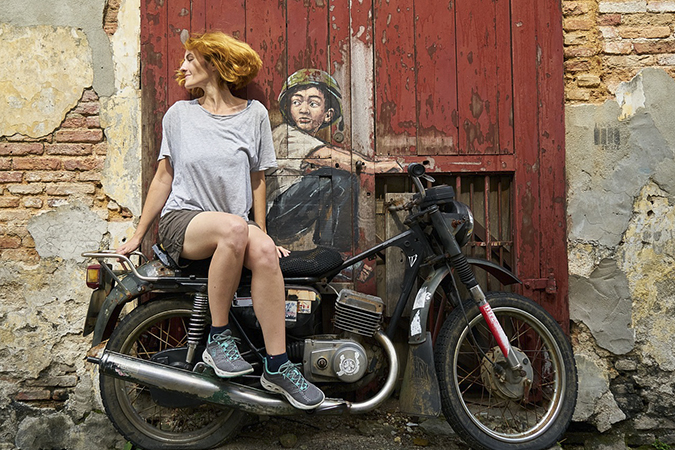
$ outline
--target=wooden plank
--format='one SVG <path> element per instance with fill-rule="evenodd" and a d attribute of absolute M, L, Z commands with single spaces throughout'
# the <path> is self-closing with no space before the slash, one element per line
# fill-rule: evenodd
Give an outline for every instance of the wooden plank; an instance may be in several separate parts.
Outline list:
<path fill-rule="evenodd" d="M 167 91 L 170 80 L 167 73 L 165 56 L 166 52 L 167 13 L 165 4 L 151 0 L 142 0 L 141 7 L 141 58 L 143 62 L 141 72 L 141 88 L 142 158 L 141 162 L 142 172 L 142 196 L 144 201 L 156 169 L 161 139 L 161 118 L 167 108 Z M 156 225 L 150 229 L 146 238 L 143 242 L 141 250 L 146 255 L 152 254 L 151 247 L 157 239 Z"/>
<path fill-rule="evenodd" d="M 191 15 L 190 34 L 199 34 L 207 31 L 207 18 L 206 16 L 207 12 L 206 8 L 207 0 L 191 0 Z"/>
<path fill-rule="evenodd" d="M 304 0 L 287 0 L 287 24 L 288 36 L 287 40 L 288 60 L 288 73 L 290 74 L 298 70 L 306 68 L 314 68 L 326 71 L 328 63 L 328 30 L 329 14 L 327 2 L 308 2 Z"/>
<path fill-rule="evenodd" d="M 541 221 L 539 227 L 541 247 L 541 278 L 547 278 L 553 274 L 558 291 L 554 294 L 541 293 L 543 303 L 560 323 L 565 331 L 569 333 L 568 270 L 566 246 L 566 187 L 564 165 L 565 157 L 563 57 L 563 47 L 562 14 L 560 4 L 555 2 L 543 2 L 536 5 L 538 54 L 540 54 L 538 67 L 539 123 L 538 135 L 541 149 L 539 156 L 539 173 L 546 174 L 540 181 L 541 208 L 540 213 Z M 545 241 L 550 245 L 542 245 Z"/>
<path fill-rule="evenodd" d="M 416 39 L 415 44 L 417 83 L 417 106 L 419 121 L 419 128 L 417 136 L 417 155 L 427 155 L 457 154 L 458 127 L 457 96 L 457 70 L 455 54 L 455 12 L 454 3 L 440 4 L 433 0 L 416 0 L 415 5 L 415 33 Z"/>
<path fill-rule="evenodd" d="M 540 256 L 541 236 L 539 232 L 541 228 L 540 220 L 539 163 L 538 117 L 537 110 L 538 99 L 537 90 L 532 88 L 537 82 L 537 74 L 538 52 L 536 42 L 536 20 L 535 9 L 528 0 L 512 0 L 513 77 L 514 93 L 514 143 L 517 161 L 515 176 L 515 204 L 516 220 L 515 224 L 516 274 L 521 278 L 540 278 Z M 540 302 L 539 292 L 523 288 L 523 294 Z"/>
<path fill-rule="evenodd" d="M 181 32 L 184 30 L 190 30 L 191 24 L 191 4 L 190 0 L 176 0 L 167 3 L 167 16 L 168 24 L 166 36 L 167 45 L 166 60 L 166 65 L 169 79 L 168 94 L 168 106 L 173 105 L 176 101 L 190 98 L 189 93 L 174 80 L 175 71 L 179 69 L 184 58 L 185 50 L 180 39 Z"/>
<path fill-rule="evenodd" d="M 499 37 L 497 36 L 496 23 L 503 19 L 497 15 L 496 5 L 502 3 L 489 0 L 477 0 L 470 2 L 456 2 L 458 95 L 459 113 L 459 145 L 461 153 L 475 154 L 473 153 L 490 154 L 499 153 L 499 125 L 497 103 L 499 92 L 499 67 L 509 71 L 508 53 L 500 51 Z M 503 63 L 502 58 L 508 59 Z"/>
<path fill-rule="evenodd" d="M 248 0 L 246 4 L 246 33 L 245 40 L 252 48 L 258 52 L 263 62 L 263 66 L 253 82 L 247 89 L 248 98 L 256 99 L 262 102 L 268 109 L 272 126 L 278 125 L 282 122 L 277 99 L 282 86 L 287 77 L 286 62 L 286 14 L 284 5 L 280 2 L 271 2 L 264 0 Z"/>
<path fill-rule="evenodd" d="M 245 0 L 210 0 L 205 4 L 206 16 L 206 29 L 212 31 L 221 31 L 231 35 L 235 38 L 246 41 L 246 19 L 247 9 Z"/>
<path fill-rule="evenodd" d="M 360 171 L 355 171 L 359 181 L 359 190 L 354 201 L 358 202 L 357 232 L 354 237 L 355 254 L 370 248 L 377 243 L 375 220 L 375 163 L 373 159 L 375 152 L 375 121 L 374 38 L 373 18 L 374 14 L 372 2 L 351 2 L 350 18 L 351 90 L 352 101 L 350 111 L 351 119 L 352 149 L 364 157 L 365 162 Z M 364 293 L 377 294 L 376 269 L 376 260 L 364 261 L 355 274 L 354 283 L 356 289 Z"/>
<path fill-rule="evenodd" d="M 352 149 L 351 128 L 351 107 L 352 103 L 351 86 L 352 81 L 351 64 L 350 25 L 350 2 L 346 0 L 330 0 L 328 38 L 329 72 L 339 84 L 342 98 L 342 119 L 330 127 L 328 141 L 333 145 L 346 149 Z"/>
<path fill-rule="evenodd" d="M 376 150 L 379 155 L 409 155 L 417 153 L 417 124 L 416 91 L 417 78 L 415 73 L 414 42 L 414 7 L 413 0 L 404 0 L 393 2 L 378 0 L 376 4 L 375 17 L 375 29 L 377 33 L 375 41 L 376 123 Z"/>

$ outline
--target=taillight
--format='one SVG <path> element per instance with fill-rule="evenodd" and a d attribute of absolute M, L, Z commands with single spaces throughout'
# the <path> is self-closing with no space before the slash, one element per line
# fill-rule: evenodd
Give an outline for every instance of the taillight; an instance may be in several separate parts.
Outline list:
<path fill-rule="evenodd" d="M 86 283 L 89 288 L 96 289 L 100 288 L 101 272 L 101 268 L 100 264 L 92 264 L 87 267 L 86 276 Z"/>

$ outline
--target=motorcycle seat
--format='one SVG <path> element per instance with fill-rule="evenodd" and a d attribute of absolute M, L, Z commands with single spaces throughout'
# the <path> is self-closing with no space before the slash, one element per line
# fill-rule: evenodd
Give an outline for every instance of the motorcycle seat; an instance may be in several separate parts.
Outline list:
<path fill-rule="evenodd" d="M 331 272 L 340 267 L 343 262 L 342 256 L 337 250 L 327 247 L 320 246 L 310 250 L 292 251 L 289 256 L 280 259 L 280 267 L 285 277 L 317 277 Z M 153 245 L 153 250 L 158 259 L 166 266 L 175 270 L 179 270 L 185 275 L 193 274 L 199 276 L 206 276 L 210 259 L 198 261 L 192 261 L 181 259 L 181 266 L 178 265 L 160 245 Z"/>

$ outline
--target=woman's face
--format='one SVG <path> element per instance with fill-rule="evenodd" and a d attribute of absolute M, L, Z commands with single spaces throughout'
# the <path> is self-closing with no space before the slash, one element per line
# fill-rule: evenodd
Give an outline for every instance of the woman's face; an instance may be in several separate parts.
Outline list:
<path fill-rule="evenodd" d="M 180 68 L 180 70 L 183 74 L 185 79 L 185 88 L 189 89 L 198 88 L 203 88 L 210 82 L 217 82 L 216 71 L 213 65 L 207 62 L 199 52 L 186 50 L 183 63 Z"/>
<path fill-rule="evenodd" d="M 333 113 L 333 108 L 327 110 L 326 100 L 322 91 L 315 87 L 311 87 L 306 89 L 296 91 L 291 97 L 290 102 L 290 114 L 297 127 L 309 134 L 314 135 L 324 123 L 330 123 Z"/>

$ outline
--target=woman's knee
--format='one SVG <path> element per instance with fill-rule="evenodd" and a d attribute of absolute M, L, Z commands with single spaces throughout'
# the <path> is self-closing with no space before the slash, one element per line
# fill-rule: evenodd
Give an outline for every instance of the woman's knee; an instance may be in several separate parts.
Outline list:
<path fill-rule="evenodd" d="M 232 217 L 227 217 L 227 220 L 222 220 L 215 224 L 214 229 L 215 235 L 217 242 L 217 246 L 227 246 L 238 252 L 243 252 L 245 251 L 248 239 L 248 226 L 245 220 L 237 216 Z"/>
<path fill-rule="evenodd" d="M 258 268 L 270 271 L 278 270 L 279 266 L 279 258 L 276 246 L 273 240 L 266 235 L 262 239 L 255 238 L 250 240 L 247 249 L 247 264 L 252 271 Z"/>

